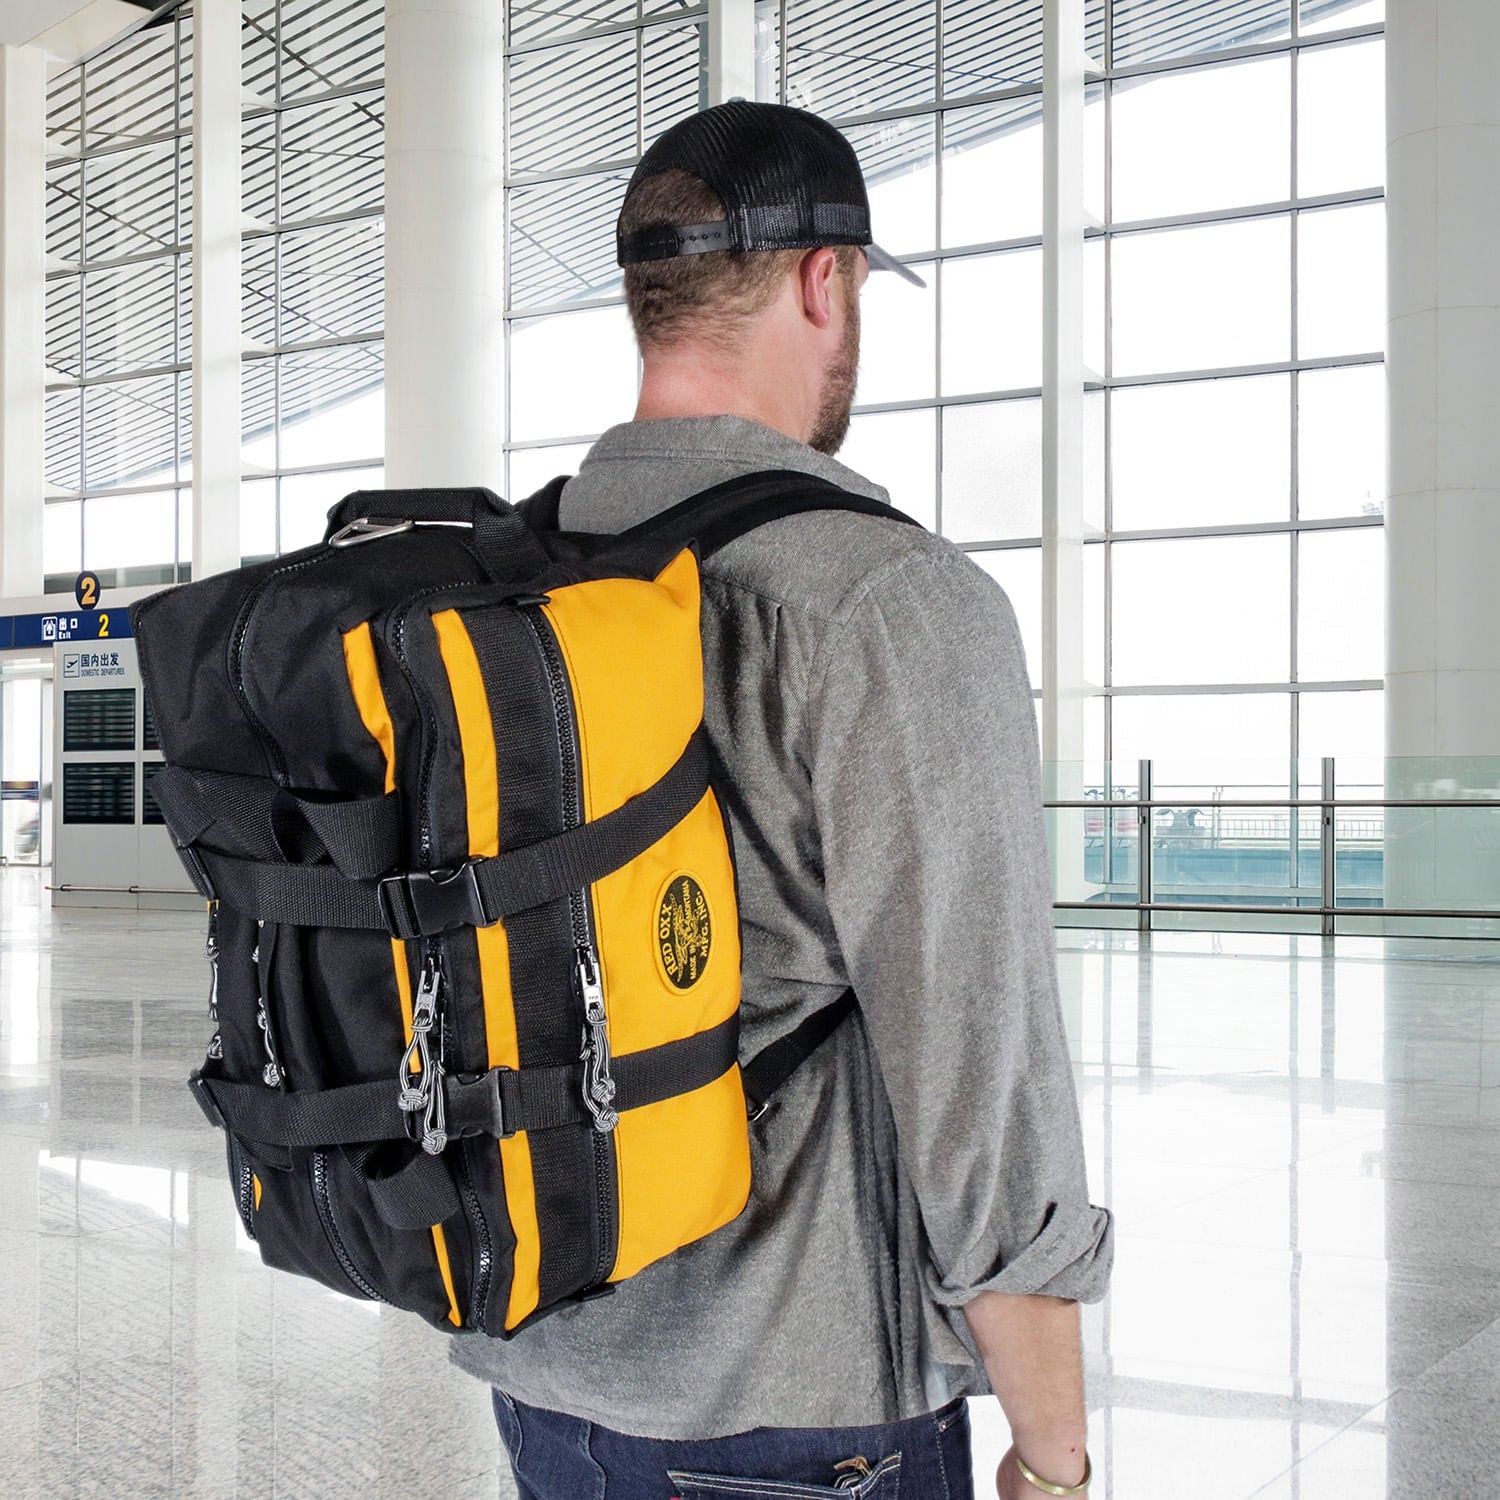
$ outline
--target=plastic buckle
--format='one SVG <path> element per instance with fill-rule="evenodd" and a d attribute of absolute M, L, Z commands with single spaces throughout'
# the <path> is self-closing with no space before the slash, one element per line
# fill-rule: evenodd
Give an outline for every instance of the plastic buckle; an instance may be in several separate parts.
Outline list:
<path fill-rule="evenodd" d="M 480 1074 L 453 1074 L 446 1081 L 447 1125 L 450 1136 L 486 1135 L 499 1139 L 506 1139 L 515 1134 L 515 1130 L 506 1126 L 499 1075 L 513 1070 L 498 1066 Z"/>
<path fill-rule="evenodd" d="M 381 914 L 389 930 L 397 937 L 406 939 L 443 932 L 465 926 L 482 927 L 492 925 L 496 919 L 487 913 L 478 881 L 476 857 L 453 870 L 415 871 L 386 877 L 379 882 L 378 895 Z"/>

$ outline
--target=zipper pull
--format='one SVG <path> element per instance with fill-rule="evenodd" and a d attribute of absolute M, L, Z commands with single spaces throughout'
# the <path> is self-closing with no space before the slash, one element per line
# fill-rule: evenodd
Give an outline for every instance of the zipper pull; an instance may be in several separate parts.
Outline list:
<path fill-rule="evenodd" d="M 611 1060 L 604 996 L 597 956 L 591 946 L 578 946 L 576 972 L 585 1014 L 581 1059 L 584 1063 L 583 1098 L 598 1132 L 609 1133 L 618 1125 L 618 1115 L 611 1106 L 617 1090 L 611 1072 Z"/>
<path fill-rule="evenodd" d="M 412 1034 L 398 1070 L 398 1107 L 411 1115 L 422 1112 L 420 1143 L 428 1154 L 439 1155 L 447 1144 L 445 1124 L 445 1097 L 441 1084 L 444 1071 L 440 1045 L 437 1054 L 432 1049 L 430 1036 L 434 1026 L 439 1024 L 439 1008 L 444 980 L 438 947 L 434 944 L 427 949 L 413 1007 Z"/>
<path fill-rule="evenodd" d="M 285 1074 L 276 1055 L 265 998 L 259 987 L 259 973 L 257 973 L 257 1024 L 262 1034 L 266 1060 L 262 1072 L 263 1083 L 268 1087 L 279 1088 L 285 1080 Z M 258 940 L 251 956 L 253 961 L 259 968 L 260 956 L 260 944 Z M 263 936 L 264 920 L 259 919 L 256 924 Z"/>
<path fill-rule="evenodd" d="M 210 992 L 208 1004 L 209 1019 L 217 1023 L 218 1019 L 219 954 L 218 925 L 218 900 L 208 902 L 208 925 L 205 948 L 205 956 L 210 966 Z"/>

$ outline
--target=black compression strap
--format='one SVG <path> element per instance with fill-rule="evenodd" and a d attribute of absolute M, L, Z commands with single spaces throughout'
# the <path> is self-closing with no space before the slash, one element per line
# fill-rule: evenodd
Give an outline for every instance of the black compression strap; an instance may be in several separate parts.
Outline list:
<path fill-rule="evenodd" d="M 447 1120 L 451 1131 L 499 1134 L 498 1126 L 506 1133 L 550 1130 L 592 1119 L 583 1099 L 584 1070 L 580 1063 L 509 1070 L 496 1070 L 468 1084 L 449 1080 Z M 694 1091 L 718 1079 L 737 1061 L 739 1013 L 706 1032 L 613 1059 L 612 1073 L 616 1086 L 613 1108 L 622 1113 Z M 489 1117 L 489 1102 L 498 1090 L 500 1120 Z M 471 1090 L 476 1096 L 472 1104 L 463 1097 Z M 480 1102 L 479 1092 L 489 1097 Z"/>
<path fill-rule="evenodd" d="M 247 1141 L 293 1148 L 313 1148 L 405 1138 L 404 1116 L 397 1103 L 398 1093 L 394 1079 L 313 1091 L 285 1092 L 258 1084 L 239 1084 L 219 1079 L 208 1080 L 195 1072 L 188 1084 L 208 1117 Z"/>
<path fill-rule="evenodd" d="M 306 1149 L 405 1139 L 405 1118 L 397 1103 L 398 1091 L 394 1080 L 288 1093 L 258 1084 L 240 1084 L 193 1074 L 189 1086 L 211 1120 L 248 1141 L 265 1145 Z M 584 1066 L 574 1063 L 516 1070 L 494 1069 L 473 1079 L 444 1079 L 449 1136 L 547 1131 L 589 1120 L 590 1114 L 583 1101 Z M 641 1108 L 701 1088 L 721 1077 L 737 1059 L 739 1019 L 737 1013 L 709 1031 L 614 1059 L 615 1108 L 620 1112 Z M 498 1088 L 500 1115 L 496 1119 L 489 1106 Z"/>
<path fill-rule="evenodd" d="M 655 784 L 614 811 L 554 837 L 504 853 L 479 865 L 476 877 L 487 908 L 499 917 L 531 908 L 591 884 L 627 864 L 662 838 L 696 807 L 708 789 L 709 758 L 706 732 L 700 723 L 675 765 Z"/>
<path fill-rule="evenodd" d="M 369 798 L 323 800 L 289 791 L 266 778 L 170 766 L 153 778 L 152 790 L 177 844 L 191 846 L 213 830 L 217 843 L 229 843 L 256 860 L 277 861 L 286 858 L 282 845 L 288 817 L 295 817 L 344 874 L 354 878 L 373 878 L 396 866 L 400 851 L 399 803 L 395 793 Z"/>
<path fill-rule="evenodd" d="M 239 912 L 265 921 L 301 926 L 380 930 L 387 926 L 381 914 L 376 882 L 351 880 L 332 865 L 293 865 L 229 857 L 201 847 L 178 850 L 192 874 L 190 857 L 203 865 L 215 897 Z"/>
<path fill-rule="evenodd" d="M 753 1119 L 762 1113 L 777 1090 L 781 1088 L 801 1065 L 827 1040 L 858 1006 L 853 989 L 848 989 L 836 1000 L 807 1018 L 789 1034 L 763 1049 L 742 1071 L 747 1105 Z"/>
<path fill-rule="evenodd" d="M 698 805 L 708 789 L 709 757 L 707 735 L 701 724 L 672 768 L 651 787 L 609 814 L 535 843 L 471 863 L 472 882 L 435 882 L 429 871 L 389 877 L 383 882 L 349 879 L 333 866 L 280 864 L 266 859 L 240 859 L 203 848 L 178 851 L 201 862 L 216 896 L 235 909 L 262 920 L 301 926 L 388 930 L 405 940 L 463 925 L 487 925 L 588 886 L 629 862 L 661 839 Z"/>

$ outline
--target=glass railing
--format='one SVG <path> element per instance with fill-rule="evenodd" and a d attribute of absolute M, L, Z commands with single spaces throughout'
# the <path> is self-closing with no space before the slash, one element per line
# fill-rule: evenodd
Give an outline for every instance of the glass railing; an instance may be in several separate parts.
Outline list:
<path fill-rule="evenodd" d="M 1500 757 L 1301 761 L 1277 766 L 1227 759 L 1206 765 L 1156 760 L 1114 764 L 1048 763 L 1043 766 L 1056 921 L 1069 926 L 1279 931 L 1390 936 L 1500 937 Z"/>

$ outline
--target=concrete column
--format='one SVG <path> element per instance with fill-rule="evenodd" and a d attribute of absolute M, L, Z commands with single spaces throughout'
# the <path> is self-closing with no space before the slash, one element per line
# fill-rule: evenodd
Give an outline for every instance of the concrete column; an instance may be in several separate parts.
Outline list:
<path fill-rule="evenodd" d="M 196 6 L 193 33 L 195 84 L 193 92 L 194 196 L 192 233 L 193 281 L 193 578 L 199 579 L 240 566 L 241 316 L 241 49 L 239 9 L 229 5 Z"/>
<path fill-rule="evenodd" d="M 708 0 L 708 59 L 707 104 L 715 105 L 736 97 L 751 100 L 758 98 L 756 64 L 756 0 Z"/>
<path fill-rule="evenodd" d="M 1386 514 L 1388 573 L 1386 708 L 1386 754 L 1395 757 L 1500 756 L 1500 592 L 1493 579 L 1500 548 L 1500 257 L 1500 8 L 1490 0 L 1390 0 L 1387 23 L 1389 495 Z"/>
<path fill-rule="evenodd" d="M 1500 260 L 1496 252 L 1500 190 L 1500 9 L 1489 0 L 1392 0 L 1386 21 L 1389 289 L 1387 352 L 1389 415 L 1387 550 L 1386 786 L 1389 797 L 1459 796 L 1494 788 L 1500 778 L 1500 596 L 1494 577 L 1500 546 Z M 1386 818 L 1385 901 L 1391 908 L 1460 909 L 1495 900 L 1498 877 L 1491 850 L 1500 813 L 1456 810 L 1432 814 L 1392 810 Z"/>
<path fill-rule="evenodd" d="M 1084 748 L 1083 525 L 1083 315 L 1084 159 L 1083 126 L 1085 59 L 1083 0 L 1058 0 L 1044 11 L 1043 481 L 1042 609 L 1043 625 L 1040 670 L 1043 709 L 1042 754 L 1045 796 L 1065 800 L 1081 799 Z M 1054 880 L 1057 899 L 1084 898 L 1082 811 L 1055 813 Z"/>
<path fill-rule="evenodd" d="M 1500 9 L 1490 0 L 1390 0 L 1386 25 L 1387 125 L 1389 472 L 1387 510 L 1386 788 L 1389 796 L 1462 795 L 1496 785 L 1500 753 L 1500 594 L 1494 576 L 1500 545 L 1500 261 Z M 1385 902 L 1395 908 L 1468 908 L 1496 899 L 1496 810 L 1387 812 L 1385 826 Z M 1405 1475 L 1421 1475 L 1422 1489 L 1447 1496 L 1482 1488 L 1472 1446 L 1441 1433 L 1415 1402 L 1391 1401 L 1385 1426 L 1391 1494 Z M 1432 1217 L 1429 1202 L 1398 1175 L 1385 1185 L 1391 1256 L 1439 1264 L 1449 1253 L 1451 1227 Z M 1387 1369 L 1416 1368 L 1424 1322 L 1408 1284 L 1393 1277 L 1387 1295 Z M 1388 1017 L 1387 1077 L 1410 1077 L 1410 1014 L 1394 1010 Z M 1485 1430 L 1484 1394 L 1453 1389 L 1446 1433 Z M 1400 1112 L 1386 1121 L 1387 1158 L 1425 1149 Z M 1479 1115 L 1482 1080 L 1476 1063 L 1471 1101 L 1448 1088 L 1458 1110 Z M 1393 929 L 1408 932 L 1421 925 L 1394 919 Z"/>
<path fill-rule="evenodd" d="M 44 250 L 46 57 L 38 48 L 8 45 L 0 48 L 0 599 L 43 592 L 42 546 L 44 381 Z"/>
<path fill-rule="evenodd" d="M 485 485 L 500 491 L 503 483 L 504 387 L 503 299 L 503 8 L 491 0 L 388 0 L 386 8 L 386 241 L 385 252 L 386 444 L 385 484 L 389 487 Z"/>

